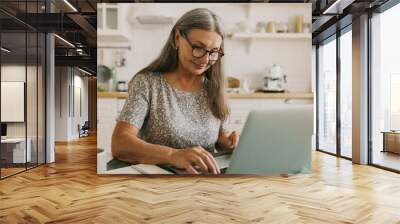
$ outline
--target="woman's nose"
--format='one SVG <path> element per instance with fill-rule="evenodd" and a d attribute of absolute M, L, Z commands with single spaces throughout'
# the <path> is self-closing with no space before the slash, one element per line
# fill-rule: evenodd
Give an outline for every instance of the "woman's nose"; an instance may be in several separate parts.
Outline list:
<path fill-rule="evenodd" d="M 201 63 L 202 64 L 207 65 L 209 62 L 209 53 L 207 52 L 203 57 L 199 58 L 199 60 Z"/>

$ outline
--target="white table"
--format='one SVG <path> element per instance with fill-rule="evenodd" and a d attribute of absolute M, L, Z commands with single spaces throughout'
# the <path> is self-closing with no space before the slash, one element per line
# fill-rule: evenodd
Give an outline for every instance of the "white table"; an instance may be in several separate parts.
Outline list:
<path fill-rule="evenodd" d="M 108 152 L 97 153 L 97 173 L 100 174 L 174 174 L 155 165 L 143 164 L 141 164 L 133 165 L 121 168 L 110 170 L 106 169 L 107 165 L 107 161 L 108 162 L 113 159 L 112 154 Z"/>
<path fill-rule="evenodd" d="M 31 146 L 32 142 L 30 138 L 26 139 L 27 144 L 26 151 L 25 150 L 25 138 L 7 138 L 5 139 L 1 139 L 1 144 L 5 146 L 2 146 L 2 147 L 10 145 L 14 145 L 13 149 L 12 147 L 13 153 L 12 152 L 13 156 L 12 162 L 15 163 L 20 163 L 31 162 Z"/>
<path fill-rule="evenodd" d="M 102 152 L 97 154 L 97 173 L 100 174 L 175 174 L 160 167 L 155 165 L 143 164 L 138 164 L 120 168 L 111 170 L 107 170 L 106 167 L 107 167 L 107 163 L 113 159 L 112 154 L 109 152 Z M 220 167 L 228 167 L 230 162 L 230 155 L 223 155 L 215 158 L 216 162 L 218 163 Z"/>

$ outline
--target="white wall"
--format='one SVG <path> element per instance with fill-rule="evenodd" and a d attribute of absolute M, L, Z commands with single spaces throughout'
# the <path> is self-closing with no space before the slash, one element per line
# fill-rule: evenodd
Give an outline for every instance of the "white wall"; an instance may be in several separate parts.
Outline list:
<path fill-rule="evenodd" d="M 55 95 L 55 141 L 69 141 L 78 138 L 78 124 L 83 125 L 88 119 L 88 78 L 83 76 L 83 73 L 76 69 L 69 67 L 56 67 L 55 72 L 55 84 L 56 88 Z M 78 100 L 76 96 L 78 94 L 75 90 L 81 88 L 81 100 L 82 114 L 79 113 L 79 108 L 75 106 L 80 103 L 75 100 Z"/>
<path fill-rule="evenodd" d="M 56 67 L 55 70 L 55 141 L 68 141 L 68 115 L 69 117 L 68 110 L 69 106 L 68 102 L 69 98 L 68 93 L 69 80 L 68 69 L 67 67 Z"/>
<path fill-rule="evenodd" d="M 37 73 L 36 72 L 36 68 L 32 66 L 25 67 L 25 65 L 2 65 L 1 68 L 1 80 L 4 81 L 13 81 L 24 82 L 26 83 L 25 77 L 26 73 L 26 68 L 27 70 L 29 75 L 33 72 Z M 12 122 L 7 124 L 7 136 L 10 137 L 25 137 L 25 122 Z M 36 96 L 36 94 L 30 93 L 32 94 L 27 94 L 28 97 L 32 96 Z M 3 110 L 7 110 L 7 108 L 0 108 Z"/>
<path fill-rule="evenodd" d="M 295 15 L 303 15 L 304 22 L 311 22 L 311 4 L 257 4 L 249 8 L 246 4 L 232 4 L 228 3 L 212 4 L 141 4 L 123 4 L 120 8 L 124 22 L 122 26 L 123 33 L 131 40 L 132 51 L 125 50 L 127 60 L 125 67 L 117 67 L 116 72 L 119 80 L 128 80 L 139 70 L 150 63 L 159 53 L 165 43 L 173 25 L 149 26 L 144 26 L 133 22 L 138 15 L 146 15 L 150 14 L 172 16 L 177 19 L 184 13 L 194 8 L 205 7 L 216 13 L 223 21 L 226 31 L 232 30 L 235 24 L 248 18 L 254 24 L 259 21 L 286 21 L 293 22 Z M 287 89 L 291 91 L 311 91 L 311 39 L 299 40 L 276 39 L 278 40 L 265 39 L 255 40 L 247 53 L 247 42 L 242 40 L 234 40 L 227 38 L 225 42 L 225 57 L 223 57 L 223 70 L 226 76 L 234 76 L 240 78 L 246 77 L 251 79 L 252 88 L 262 87 L 264 71 L 275 63 L 280 64 L 288 77 Z M 114 63 L 113 56 L 117 50 L 111 49 L 98 49 L 98 63 L 113 67 Z M 289 22 L 292 31 L 293 24 Z"/>
<path fill-rule="evenodd" d="M 77 70 L 75 70 L 74 81 L 75 91 L 76 92 L 72 93 L 76 95 L 71 97 L 75 99 L 74 106 L 75 113 L 72 113 L 72 119 L 71 128 L 72 126 L 71 134 L 73 138 L 77 138 L 79 137 L 78 128 L 77 130 L 78 124 L 81 126 L 83 125 L 85 121 L 88 121 L 88 78 L 80 75 L 78 75 L 83 73 L 80 73 L 76 74 Z M 80 88 L 80 99 L 81 112 L 80 114 L 79 107 L 79 102 L 76 100 L 79 100 L 77 90 L 79 90 Z"/>

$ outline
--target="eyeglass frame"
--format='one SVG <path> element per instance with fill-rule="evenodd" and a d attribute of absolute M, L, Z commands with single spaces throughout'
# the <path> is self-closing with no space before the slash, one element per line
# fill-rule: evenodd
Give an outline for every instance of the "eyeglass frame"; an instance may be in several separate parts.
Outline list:
<path fill-rule="evenodd" d="M 188 43 L 192 49 L 192 56 L 196 58 L 200 58 L 204 57 L 204 55 L 208 54 L 208 60 L 212 62 L 216 62 L 217 61 L 224 56 L 224 54 L 222 50 L 220 49 L 216 51 L 210 50 L 207 49 L 203 47 L 198 46 L 194 46 L 194 45 L 188 38 L 185 33 L 181 32 L 179 32 Z M 194 56 L 194 52 L 195 48 L 201 49 L 205 51 L 205 52 L 202 56 L 198 57 Z M 218 53 L 218 59 L 215 60 L 211 60 L 210 57 L 211 53 L 215 53 L 216 52 Z"/>

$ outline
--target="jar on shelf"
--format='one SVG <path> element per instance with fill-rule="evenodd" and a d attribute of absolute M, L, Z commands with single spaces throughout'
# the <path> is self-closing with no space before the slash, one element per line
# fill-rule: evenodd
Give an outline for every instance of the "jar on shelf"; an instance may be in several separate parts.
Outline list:
<path fill-rule="evenodd" d="M 286 22 L 279 22 L 277 25 L 276 29 L 278 33 L 288 33 L 288 23 Z"/>
<path fill-rule="evenodd" d="M 274 21 L 270 21 L 267 23 L 266 30 L 268 33 L 276 33 L 276 22 Z"/>

